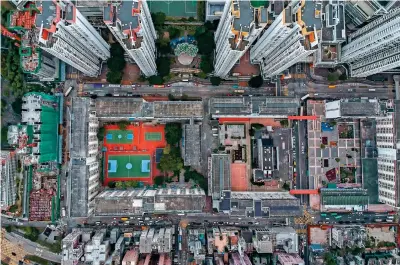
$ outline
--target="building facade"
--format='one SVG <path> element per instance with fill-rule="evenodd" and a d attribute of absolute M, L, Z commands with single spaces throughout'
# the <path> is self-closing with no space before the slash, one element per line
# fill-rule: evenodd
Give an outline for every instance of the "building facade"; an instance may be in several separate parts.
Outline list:
<path fill-rule="evenodd" d="M 396 134 L 395 117 L 394 113 L 390 113 L 383 117 L 378 117 L 376 120 L 376 141 L 378 152 L 378 200 L 383 203 L 396 207 L 399 205 L 398 192 L 398 180 L 396 176 L 397 172 L 397 159 Z"/>
<path fill-rule="evenodd" d="M 221 77 L 227 77 L 231 69 L 246 52 L 267 25 L 268 19 L 267 9 L 263 6 L 252 6 L 255 1 L 245 0 L 241 1 L 233 0 L 226 0 L 223 11 L 215 36 L 216 49 L 214 69 L 215 69 L 214 75 Z"/>
<path fill-rule="evenodd" d="M 16 201 L 16 196 L 17 194 L 16 187 L 17 160 L 15 155 L 11 155 L 11 152 L 2 150 L 0 154 L 0 158 L 1 162 L 0 167 L 1 176 L 0 205 L 1 209 L 6 209 L 10 206 L 14 205 Z"/>
<path fill-rule="evenodd" d="M 104 8 L 104 22 L 117 40 L 125 50 L 128 60 L 133 61 L 137 64 L 144 75 L 148 77 L 157 74 L 156 63 L 156 51 L 155 42 L 157 36 L 146 0 L 132 0 L 130 1 L 120 1 L 115 4 L 110 4 Z"/>
<path fill-rule="evenodd" d="M 275 18 L 274 22 L 268 28 L 250 50 L 250 59 L 252 63 L 260 64 L 261 72 L 263 78 L 270 78 L 279 74 L 291 66 L 299 62 L 306 62 L 309 56 L 313 54 L 318 46 L 318 39 L 317 32 L 321 27 L 321 18 L 315 16 L 317 8 L 316 4 L 312 1 L 296 0 L 298 1 L 291 1 L 281 14 Z M 311 9 L 315 14 L 311 13 Z"/>
<path fill-rule="evenodd" d="M 71 127 L 70 156 L 70 165 L 71 177 L 69 185 L 71 186 L 71 196 L 67 196 L 71 199 L 69 206 L 69 215 L 73 217 L 81 217 L 90 215 L 93 210 L 94 197 L 97 195 L 100 189 L 99 174 L 100 168 L 98 158 L 98 142 L 97 133 L 99 124 L 95 110 L 95 104 L 93 100 L 89 98 L 84 98 L 76 97 L 72 99 Z"/>
<path fill-rule="evenodd" d="M 365 77 L 374 74 L 392 69 L 400 66 L 400 7 L 393 9 L 355 32 L 349 35 L 348 44 L 342 47 L 342 61 L 349 65 L 351 77 Z"/>
<path fill-rule="evenodd" d="M 386 14 L 392 7 L 396 1 L 391 0 L 389 1 L 384 1 L 372 0 L 362 1 L 358 0 L 356 1 L 346 1 L 345 8 L 347 16 L 352 24 L 357 27 L 362 25 L 367 22 L 383 14 Z"/>
<path fill-rule="evenodd" d="M 57 58 L 70 65 L 80 71 L 85 75 L 93 77 L 98 76 L 101 70 L 102 61 L 106 60 L 110 57 L 109 46 L 95 29 L 70 1 L 58 0 L 51 1 L 42 1 L 36 8 L 41 11 L 36 15 L 35 22 L 37 38 L 40 48 Z"/>

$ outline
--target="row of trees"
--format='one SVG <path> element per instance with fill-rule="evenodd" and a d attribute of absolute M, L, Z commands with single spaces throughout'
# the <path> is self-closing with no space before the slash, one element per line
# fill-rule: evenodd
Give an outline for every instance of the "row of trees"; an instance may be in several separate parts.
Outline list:
<path fill-rule="evenodd" d="M 20 60 L 19 49 L 14 44 L 14 42 L 8 41 L 8 50 L 2 50 L 1 57 L 1 76 L 9 82 L 8 87 L 12 90 L 4 92 L 12 92 L 13 95 L 17 97 L 22 97 L 23 94 L 27 92 L 26 87 L 24 83 L 23 73 L 20 67 Z"/>
<path fill-rule="evenodd" d="M 139 187 L 139 182 L 137 181 L 112 181 L 108 182 L 108 187 L 111 188 L 125 189 L 128 188 L 135 188 Z"/>
<path fill-rule="evenodd" d="M 107 82 L 114 84 L 118 84 L 121 83 L 123 76 L 123 71 L 125 67 L 126 64 L 124 56 L 125 51 L 124 50 L 118 42 L 116 42 L 111 45 L 110 50 L 110 57 L 107 61 L 108 71 L 106 78 L 107 78 Z"/>

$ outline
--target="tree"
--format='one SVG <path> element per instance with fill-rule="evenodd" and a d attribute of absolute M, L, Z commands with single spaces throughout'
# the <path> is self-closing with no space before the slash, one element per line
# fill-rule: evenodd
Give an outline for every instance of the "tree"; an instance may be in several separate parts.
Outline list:
<path fill-rule="evenodd" d="M 164 40 L 165 39 L 158 39 L 156 42 L 157 51 L 161 54 L 163 55 L 167 55 L 167 54 L 171 53 L 171 47 L 169 42 Z"/>
<path fill-rule="evenodd" d="M 198 20 L 204 22 L 205 18 L 205 7 L 206 1 L 198 1 L 197 4 L 197 16 Z"/>
<path fill-rule="evenodd" d="M 264 128 L 264 125 L 262 124 L 257 123 L 253 123 L 252 122 L 251 127 L 258 130 Z"/>
<path fill-rule="evenodd" d="M 201 58 L 200 68 L 203 72 L 207 74 L 211 73 L 214 69 L 213 63 L 212 59 L 213 60 L 211 56 L 206 56 L 202 55 Z"/>
<path fill-rule="evenodd" d="M 288 120 L 281 120 L 280 123 L 282 127 L 288 127 L 289 125 L 289 124 Z"/>
<path fill-rule="evenodd" d="M 333 73 L 329 73 L 327 77 L 328 81 L 331 82 L 335 82 L 337 81 L 339 77 L 337 73 L 335 72 Z"/>
<path fill-rule="evenodd" d="M 205 33 L 199 35 L 196 40 L 197 40 L 198 50 L 199 48 L 199 53 L 205 55 L 209 55 L 213 53 L 215 46 L 214 35 L 215 34 L 210 31 L 206 31 Z"/>
<path fill-rule="evenodd" d="M 17 205 L 13 205 L 9 207 L 8 211 L 14 213 L 18 210 L 18 206 Z"/>
<path fill-rule="evenodd" d="M 127 126 L 131 123 L 128 121 L 119 121 L 118 124 L 119 129 L 124 131 L 125 130 L 127 129 Z"/>
<path fill-rule="evenodd" d="M 285 182 L 282 187 L 284 189 L 289 191 L 290 189 L 290 185 L 289 184 Z"/>
<path fill-rule="evenodd" d="M 104 127 L 100 127 L 98 131 L 97 136 L 99 141 L 103 141 L 105 132 L 105 128 Z"/>
<path fill-rule="evenodd" d="M 118 72 L 108 71 L 106 75 L 106 78 L 107 82 L 111 83 L 112 84 L 120 84 L 122 80 L 123 74 L 122 72 Z"/>
<path fill-rule="evenodd" d="M 112 181 L 111 181 L 109 182 L 108 183 L 108 187 L 111 188 L 116 188 L 116 182 Z"/>
<path fill-rule="evenodd" d="M 22 111 L 22 106 L 23 102 L 21 97 L 17 97 L 19 98 L 16 98 L 14 102 L 11 105 L 13 110 L 16 114 L 21 115 Z"/>
<path fill-rule="evenodd" d="M 127 188 L 137 188 L 139 185 L 140 184 L 136 181 L 126 181 L 125 183 Z"/>
<path fill-rule="evenodd" d="M 152 13 L 152 19 L 154 23 L 154 25 L 158 26 L 162 26 L 164 24 L 166 17 L 165 13 L 161 12 L 155 12 L 157 13 Z"/>
<path fill-rule="evenodd" d="M 194 36 L 197 41 L 199 41 L 199 40 L 203 34 L 204 34 L 208 31 L 207 27 L 203 26 L 198 27 L 196 28 Z"/>
<path fill-rule="evenodd" d="M 188 21 L 191 22 L 195 21 L 195 18 L 194 17 L 190 17 L 189 16 Z"/>
<path fill-rule="evenodd" d="M 347 75 L 344 73 L 343 74 L 339 76 L 339 80 L 342 80 L 343 81 L 348 79 Z"/>
<path fill-rule="evenodd" d="M 181 140 L 182 136 L 182 131 L 181 124 L 179 123 L 167 123 L 165 127 L 165 134 L 166 142 L 171 145 L 176 145 Z"/>
<path fill-rule="evenodd" d="M 177 38 L 179 37 L 181 32 L 179 28 L 171 27 L 168 28 L 169 38 L 172 39 Z"/>
<path fill-rule="evenodd" d="M 161 77 L 168 76 L 170 72 L 170 66 L 171 62 L 169 58 L 167 57 L 158 57 L 156 61 L 157 69 L 158 73 Z"/>
<path fill-rule="evenodd" d="M 159 186 L 163 184 L 164 184 L 165 178 L 164 180 L 164 176 L 156 176 L 153 181 L 155 185 Z"/>
<path fill-rule="evenodd" d="M 186 172 L 184 174 L 185 182 L 187 182 L 191 180 L 198 185 L 203 189 L 206 191 L 208 187 L 208 185 L 205 177 L 201 174 L 194 170 L 191 170 L 190 168 L 184 171 Z"/>
<path fill-rule="evenodd" d="M 167 155 L 163 154 L 157 166 L 160 171 L 163 172 L 168 172 L 175 171 L 179 170 L 183 168 L 183 162 L 182 158 L 174 155 L 174 154 L 171 153 Z"/>
<path fill-rule="evenodd" d="M 122 181 L 118 181 L 114 184 L 117 184 L 114 186 L 118 189 L 124 189 L 125 187 L 125 183 Z"/>
<path fill-rule="evenodd" d="M 254 76 L 248 81 L 248 85 L 253 88 L 258 88 L 262 86 L 263 84 L 263 79 L 261 75 L 257 75 L 259 76 Z"/>
<path fill-rule="evenodd" d="M 148 80 L 151 85 L 161 85 L 165 82 L 164 81 L 162 77 L 158 75 L 153 75 L 155 76 L 150 76 L 148 79 Z"/>
<path fill-rule="evenodd" d="M 214 86 L 219 86 L 221 82 L 221 78 L 219 77 L 214 77 L 214 76 L 210 78 L 211 84 Z"/>

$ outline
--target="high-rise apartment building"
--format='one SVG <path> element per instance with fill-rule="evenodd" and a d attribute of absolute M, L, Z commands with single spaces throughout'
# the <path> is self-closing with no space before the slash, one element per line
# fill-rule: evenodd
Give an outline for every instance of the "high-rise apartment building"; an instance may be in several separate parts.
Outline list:
<path fill-rule="evenodd" d="M 349 22 L 353 23 L 357 27 L 379 16 L 387 13 L 396 1 L 394 0 L 387 1 L 369 0 L 352 0 L 346 1 L 345 8 L 347 17 L 349 18 Z"/>
<path fill-rule="evenodd" d="M 395 68 L 400 66 L 400 7 L 397 8 L 393 9 L 386 14 L 380 17 L 353 33 L 349 35 L 348 42 L 349 43 L 342 48 L 342 61 L 349 64 L 350 74 L 353 77 L 365 77 L 377 73 Z"/>
<path fill-rule="evenodd" d="M 392 112 L 388 112 L 385 116 L 376 118 L 376 142 L 378 153 L 378 157 L 377 161 L 378 165 L 378 200 L 383 203 L 396 207 L 398 207 L 400 203 L 399 199 L 398 168 L 397 164 L 399 164 L 398 152 L 400 147 L 398 144 L 397 133 L 396 118 L 399 120 L 398 113 Z M 394 103 L 398 101 L 392 101 L 391 104 L 395 104 L 394 108 L 400 107 L 400 103 Z"/>
<path fill-rule="evenodd" d="M 258 5 L 260 1 L 241 0 L 243 1 L 233 0 L 226 0 L 223 12 L 217 30 L 215 34 L 216 50 L 214 67 L 215 69 L 214 75 L 221 77 L 226 77 L 232 68 L 245 53 L 267 25 L 268 19 L 267 7 Z"/>
<path fill-rule="evenodd" d="M 296 63 L 301 62 L 309 61 L 309 56 L 314 53 L 318 46 L 318 36 L 317 31 L 321 29 L 322 25 L 321 15 L 322 11 L 322 3 L 317 3 L 313 1 L 295 0 L 290 2 L 280 15 L 277 16 L 274 21 L 257 41 L 250 51 L 250 59 L 252 63 L 260 64 L 261 69 L 261 73 L 264 78 L 269 78 L 279 74 Z"/>
<path fill-rule="evenodd" d="M 156 52 L 155 41 L 157 37 L 155 29 L 152 22 L 151 15 L 146 0 L 132 0 L 130 1 L 114 1 L 104 8 L 104 22 L 117 40 L 125 50 L 128 60 L 134 61 L 137 64 L 144 75 L 149 76 L 156 75 L 157 73 L 156 65 L 155 61 L 156 57 Z"/>
<path fill-rule="evenodd" d="M 22 32 L 21 47 L 22 62 L 22 67 L 25 72 L 38 76 L 41 80 L 50 81 L 58 77 L 59 73 L 59 66 L 58 61 L 50 56 L 51 55 L 68 64 L 80 71 L 85 75 L 94 77 L 99 75 L 102 62 L 110 57 L 109 46 L 95 29 L 71 2 L 67 0 L 51 0 L 47 1 L 17 1 L 19 11 L 11 12 L 8 28 Z"/>

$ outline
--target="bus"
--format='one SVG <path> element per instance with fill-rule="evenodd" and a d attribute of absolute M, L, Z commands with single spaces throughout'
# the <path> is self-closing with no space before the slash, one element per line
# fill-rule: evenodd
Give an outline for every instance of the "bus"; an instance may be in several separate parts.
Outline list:
<path fill-rule="evenodd" d="M 321 212 L 321 217 L 326 217 L 327 215 L 328 214 L 322 213 Z"/>
<path fill-rule="evenodd" d="M 164 85 L 153 85 L 154 88 L 163 88 L 166 86 Z"/>
<path fill-rule="evenodd" d="M 336 219 L 341 219 L 343 217 L 339 215 L 334 218 Z"/>
<path fill-rule="evenodd" d="M 73 86 L 70 86 L 66 92 L 65 91 L 64 97 L 67 97 L 69 95 L 73 88 Z"/>
<path fill-rule="evenodd" d="M 337 213 L 331 213 L 332 216 L 337 216 Z"/>
<path fill-rule="evenodd" d="M 311 94 L 307 94 L 301 98 L 301 101 L 303 101 L 309 97 L 310 95 Z"/>
<path fill-rule="evenodd" d="M 336 85 L 329 85 L 328 88 L 332 89 L 336 88 Z"/>

